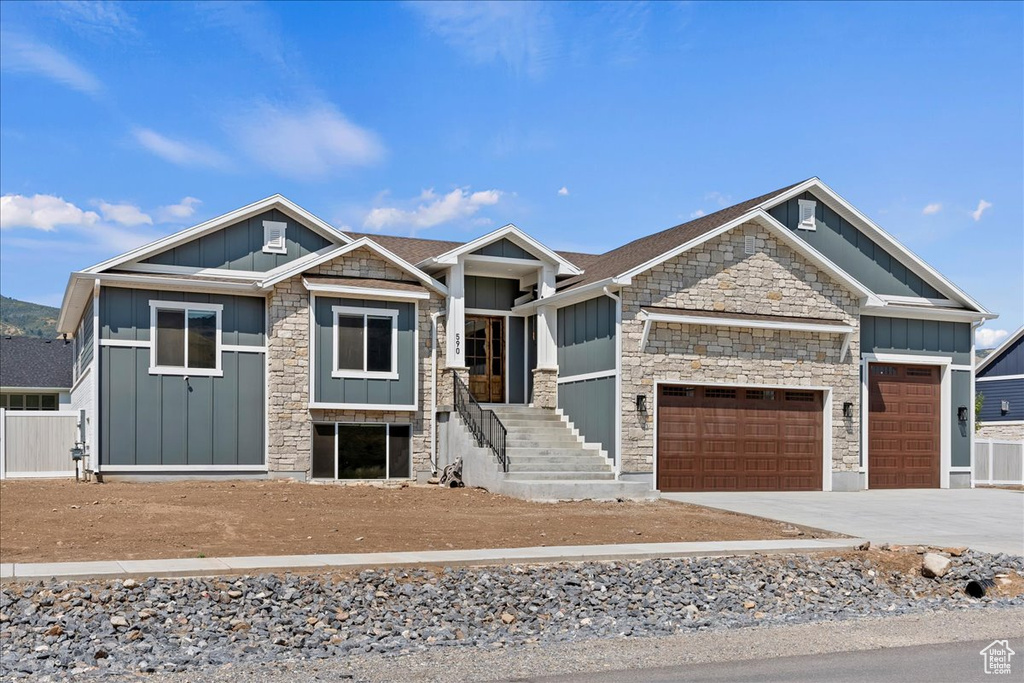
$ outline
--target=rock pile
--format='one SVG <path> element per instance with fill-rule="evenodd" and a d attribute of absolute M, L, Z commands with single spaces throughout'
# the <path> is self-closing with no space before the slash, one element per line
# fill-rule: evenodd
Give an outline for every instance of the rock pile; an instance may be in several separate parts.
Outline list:
<path fill-rule="evenodd" d="M 922 577 L 919 571 L 901 573 L 884 569 L 865 554 L 838 556 L 763 556 L 476 568 L 448 568 L 438 572 L 423 570 L 368 570 L 355 575 L 268 575 L 221 578 L 155 579 L 106 582 L 42 582 L 31 585 L 5 584 L 0 591 L 0 677 L 193 670 L 243 660 L 250 663 L 285 657 L 326 658 L 353 652 L 406 653 L 432 647 L 495 646 L 621 636 L 667 635 L 689 629 L 719 629 L 947 609 L 971 609 L 1024 604 L 1024 597 L 971 599 L 961 591 L 966 578 L 1008 573 L 1024 574 L 1024 558 L 968 552 L 953 558 L 942 582 Z"/>

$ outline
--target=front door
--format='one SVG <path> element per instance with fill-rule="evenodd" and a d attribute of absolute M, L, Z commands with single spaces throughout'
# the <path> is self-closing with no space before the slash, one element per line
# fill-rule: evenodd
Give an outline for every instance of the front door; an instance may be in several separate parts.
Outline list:
<path fill-rule="evenodd" d="M 466 316 L 466 359 L 469 370 L 469 391 L 477 401 L 488 403 L 505 403 L 505 321 L 504 317 L 484 316 Z"/>

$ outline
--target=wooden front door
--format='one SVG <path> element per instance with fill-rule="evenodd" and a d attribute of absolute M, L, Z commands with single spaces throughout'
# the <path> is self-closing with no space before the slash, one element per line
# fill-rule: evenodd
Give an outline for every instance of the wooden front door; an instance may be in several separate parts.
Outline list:
<path fill-rule="evenodd" d="M 469 368 L 469 391 L 477 401 L 488 403 L 505 403 L 505 321 L 504 317 L 482 316 L 466 316 L 466 361 Z"/>
<path fill-rule="evenodd" d="M 938 488 L 940 484 L 940 437 L 941 431 L 940 408 L 941 381 L 940 368 L 936 366 L 915 366 L 872 362 L 869 366 L 868 483 L 869 489 L 886 488 Z"/>
<path fill-rule="evenodd" d="M 819 391 L 765 388 L 677 386 L 661 385 L 658 399 L 657 482 L 660 491 L 769 491 L 822 490 L 823 396 Z"/>

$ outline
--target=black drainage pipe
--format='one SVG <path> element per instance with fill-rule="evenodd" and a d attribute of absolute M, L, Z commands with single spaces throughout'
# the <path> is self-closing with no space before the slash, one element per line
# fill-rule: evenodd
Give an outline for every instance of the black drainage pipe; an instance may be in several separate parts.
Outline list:
<path fill-rule="evenodd" d="M 987 591 L 993 587 L 994 587 L 995 583 L 993 579 L 983 579 L 971 579 L 965 586 L 964 590 L 971 598 L 980 598 L 984 597 Z"/>

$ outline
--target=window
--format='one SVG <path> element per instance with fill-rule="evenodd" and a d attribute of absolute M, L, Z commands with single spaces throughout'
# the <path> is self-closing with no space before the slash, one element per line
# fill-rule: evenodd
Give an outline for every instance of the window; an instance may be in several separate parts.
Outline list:
<path fill-rule="evenodd" d="M 334 306 L 333 363 L 332 378 L 356 377 L 398 379 L 398 310 Z"/>
<path fill-rule="evenodd" d="M 705 398 L 715 398 L 736 399 L 736 390 L 731 388 L 706 388 L 704 394 Z"/>
<path fill-rule="evenodd" d="M 264 240 L 263 253 L 280 254 L 287 254 L 287 249 L 286 234 L 287 222 L 271 221 L 267 220 L 263 221 L 264 231 Z"/>
<path fill-rule="evenodd" d="M 313 425 L 313 449 L 312 477 L 322 479 L 405 479 L 411 477 L 411 426 L 396 424 L 361 424 L 327 423 Z"/>
<path fill-rule="evenodd" d="M 695 393 L 695 388 L 691 386 L 664 386 L 662 390 L 663 395 L 669 397 L 694 397 Z"/>
<path fill-rule="evenodd" d="M 872 375 L 883 376 L 893 376 L 897 375 L 897 371 L 896 367 L 887 365 L 872 364 L 870 367 Z"/>
<path fill-rule="evenodd" d="M 0 394 L 0 408 L 14 411 L 25 410 L 58 410 L 59 398 L 57 394 Z"/>
<path fill-rule="evenodd" d="M 815 219 L 816 207 L 816 202 L 812 200 L 799 199 L 798 201 L 799 211 L 799 219 L 798 228 L 806 230 L 816 230 L 816 223 Z"/>
<path fill-rule="evenodd" d="M 151 301 L 151 351 L 150 374 L 164 374 L 221 376 L 220 359 L 222 306 L 218 304 L 207 304 L 180 302 Z"/>
<path fill-rule="evenodd" d="M 813 392 L 797 391 L 785 391 L 785 400 L 793 402 L 814 402 L 816 398 L 816 394 Z"/>
<path fill-rule="evenodd" d="M 775 401 L 775 390 L 766 389 L 761 389 L 753 390 L 749 389 L 745 391 L 747 400 L 758 400 Z"/>

